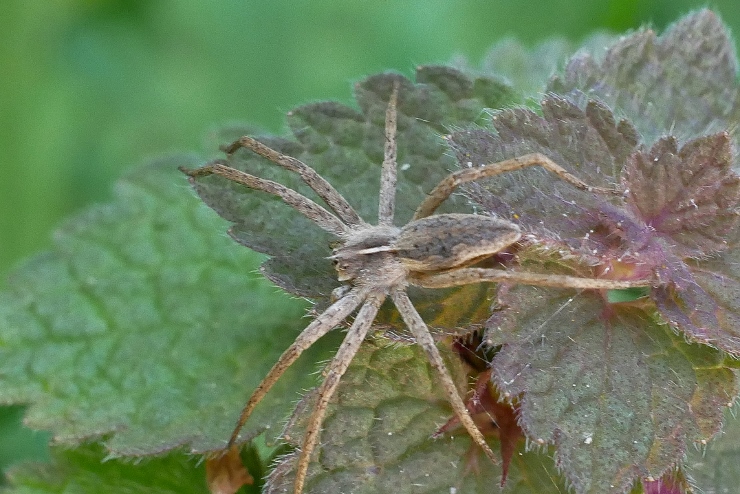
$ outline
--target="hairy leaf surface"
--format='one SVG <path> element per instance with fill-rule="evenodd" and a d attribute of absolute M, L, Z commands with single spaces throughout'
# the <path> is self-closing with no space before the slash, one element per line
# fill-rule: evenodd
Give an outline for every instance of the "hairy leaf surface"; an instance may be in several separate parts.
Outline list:
<path fill-rule="evenodd" d="M 626 493 L 638 478 L 658 478 L 680 462 L 688 443 L 708 440 L 720 429 L 722 408 L 733 400 L 736 392 L 734 374 L 724 366 L 722 353 L 703 346 L 691 345 L 648 312 L 634 305 L 608 305 L 598 295 L 565 290 L 512 287 L 501 293 L 498 301 L 501 308 L 490 320 L 487 336 L 490 345 L 504 345 L 493 361 L 494 383 L 510 397 L 519 397 L 522 427 L 531 441 L 556 445 L 556 462 L 577 493 Z"/>
<path fill-rule="evenodd" d="M 740 470 L 736 467 L 740 461 L 740 421 L 737 416 L 737 407 L 725 411 L 725 424 L 721 433 L 707 445 L 702 445 L 689 449 L 685 469 L 686 473 L 703 492 L 730 493 L 740 484 Z"/>
<path fill-rule="evenodd" d="M 397 492 L 402 493 L 489 493 L 497 490 L 501 480 L 501 467 L 492 465 L 489 460 L 475 449 L 465 433 L 456 429 L 435 440 L 429 439 L 452 415 L 452 411 L 432 369 L 419 346 L 399 345 L 382 338 L 366 343 L 349 368 L 339 387 L 324 424 L 321 443 L 310 466 L 306 493 L 348 492 L 359 493 Z M 565 489 L 548 457 L 524 450 L 523 440 L 514 455 L 504 493 L 562 493 Z M 284 457 L 271 476 L 267 493 L 286 492 L 292 489 L 295 454 Z M 298 415 L 288 433 L 296 444 L 300 444 L 302 422 L 310 412 L 310 406 L 298 407 Z M 462 389 L 467 387 L 460 360 L 448 350 L 440 349 L 446 354 L 448 364 Z M 492 438 L 491 444 L 495 447 L 498 441 Z"/>
<path fill-rule="evenodd" d="M 627 116 L 639 130 L 646 143 L 651 144 L 661 136 L 671 134 L 683 139 L 724 130 L 738 121 L 737 63 L 734 45 L 726 28 L 717 15 L 709 10 L 701 10 L 683 18 L 659 36 L 651 29 L 645 28 L 627 36 L 610 46 L 603 56 L 580 53 L 569 61 L 563 74 L 552 81 L 548 90 L 576 98 L 597 98 Z"/>
<path fill-rule="evenodd" d="M 648 299 L 612 304 L 603 294 L 522 287 L 500 288 L 497 310 L 489 321 L 488 344 L 504 346 L 494 361 L 493 382 L 521 404 L 521 426 L 530 441 L 556 445 L 556 461 L 577 493 L 628 492 L 637 479 L 658 479 L 681 462 L 688 444 L 709 440 L 720 428 L 723 408 L 733 401 L 737 392 L 734 376 L 719 352 L 706 346 L 688 345 L 672 328 L 678 328 L 691 340 L 740 355 L 738 288 L 736 266 L 740 180 L 732 170 L 736 159 L 730 135 L 725 132 L 707 133 L 730 122 L 732 111 L 710 115 L 719 101 L 736 91 L 732 51 L 722 44 L 727 35 L 714 15 L 706 11 L 687 17 L 659 40 L 648 30 L 623 39 L 608 49 L 601 66 L 585 54 L 572 60 L 563 76 L 550 86 L 555 92 L 541 101 L 541 114 L 526 109 L 504 110 L 493 115 L 490 129 L 473 128 L 455 133 L 451 140 L 462 166 L 477 166 L 533 152 L 542 153 L 591 185 L 622 188 L 621 196 L 580 191 L 541 169 L 526 169 L 467 187 L 468 195 L 486 211 L 518 223 L 528 234 L 508 266 L 550 272 L 573 268 L 582 276 L 657 279 Z M 641 113 L 629 105 L 634 97 L 648 109 Z M 707 81 L 706 73 L 714 74 L 723 82 Z M 670 127 L 679 134 L 659 138 Z M 651 105 L 660 105 L 667 113 L 654 112 Z"/>
<path fill-rule="evenodd" d="M 676 138 L 667 137 L 656 142 L 648 152 L 635 153 L 630 156 L 623 177 L 629 205 L 636 210 L 636 214 L 653 230 L 662 234 L 671 242 L 672 254 L 682 258 L 701 258 L 725 250 L 736 235 L 740 218 L 740 177 L 731 171 L 734 157 L 729 135 L 723 132 L 689 141 L 679 149 Z"/>
<path fill-rule="evenodd" d="M 462 166 L 478 166 L 533 153 L 543 154 L 590 185 L 615 188 L 620 181 L 621 172 L 627 158 L 635 150 L 639 136 L 628 122 L 616 120 L 609 109 L 595 101 L 590 101 L 582 108 L 567 99 L 552 95 L 542 101 L 542 116 L 529 109 L 504 110 L 494 115 L 491 129 L 474 129 L 457 132 L 452 135 L 451 142 Z M 614 212 L 635 224 L 637 220 L 614 208 L 622 202 L 618 196 L 600 195 L 580 190 L 540 167 L 530 167 L 525 169 L 500 175 L 472 184 L 466 189 L 472 199 L 487 211 L 519 224 L 525 231 L 537 234 L 539 240 L 556 242 L 577 251 L 583 256 L 596 259 L 613 248 L 614 239 L 596 236 L 600 222 L 604 221 L 604 212 Z"/>

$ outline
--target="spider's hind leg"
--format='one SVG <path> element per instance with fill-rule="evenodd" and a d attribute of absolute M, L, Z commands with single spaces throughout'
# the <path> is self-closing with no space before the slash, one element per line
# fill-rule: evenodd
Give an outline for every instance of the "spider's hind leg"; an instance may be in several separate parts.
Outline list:
<path fill-rule="evenodd" d="M 304 329 L 289 348 L 284 352 L 255 390 L 243 408 L 229 441 L 226 449 L 230 448 L 236 444 L 241 430 L 255 408 L 287 369 L 295 362 L 302 353 L 328 332 L 339 324 L 355 310 L 367 297 L 368 289 L 355 288 L 329 307 Z"/>
<path fill-rule="evenodd" d="M 407 326 L 426 353 L 431 364 L 437 371 L 450 403 L 456 415 L 472 439 L 484 452 L 489 459 L 495 464 L 499 464 L 500 460 L 493 452 L 486 442 L 482 433 L 476 425 L 459 393 L 430 332 L 426 324 L 413 305 L 406 292 L 402 288 L 391 292 L 392 299 Z"/>

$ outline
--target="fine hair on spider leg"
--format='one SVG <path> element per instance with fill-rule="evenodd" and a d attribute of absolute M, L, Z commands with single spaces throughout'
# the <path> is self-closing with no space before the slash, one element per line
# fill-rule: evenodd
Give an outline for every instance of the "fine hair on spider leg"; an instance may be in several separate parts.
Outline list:
<path fill-rule="evenodd" d="M 282 154 L 249 137 L 243 137 L 224 149 L 229 154 L 245 148 L 298 175 L 325 203 L 331 211 L 300 194 L 276 182 L 259 178 L 216 161 L 196 170 L 183 170 L 193 181 L 200 176 L 217 175 L 250 188 L 275 195 L 337 239 L 331 258 L 335 264 L 338 280 L 348 282 L 349 289 L 338 290 L 339 298 L 313 320 L 281 356 L 255 390 L 243 408 L 226 448 L 236 448 L 240 431 L 258 404 L 282 375 L 303 352 L 328 332 L 342 323 L 359 307 L 356 317 L 334 357 L 325 369 L 324 378 L 317 391 L 318 400 L 309 418 L 295 469 L 294 493 L 303 492 L 311 455 L 318 441 L 327 407 L 342 377 L 369 331 L 382 303 L 389 296 L 437 373 L 454 413 L 474 442 L 496 464 L 498 460 L 470 415 L 449 371 L 446 367 L 428 327 L 408 297 L 407 285 L 435 288 L 485 282 L 506 282 L 580 289 L 617 289 L 654 284 L 654 280 L 616 280 L 517 272 L 498 269 L 468 268 L 470 264 L 493 255 L 518 241 L 522 233 L 517 225 L 491 216 L 468 214 L 432 214 L 459 184 L 538 164 L 575 187 L 597 193 L 613 193 L 611 189 L 591 187 L 542 155 L 533 155 L 453 173 L 441 182 L 420 205 L 412 221 L 402 227 L 393 225 L 397 176 L 396 135 L 401 77 L 393 80 L 385 116 L 385 146 L 381 174 L 377 226 L 366 223 L 340 193 L 313 169 L 296 159 Z"/>

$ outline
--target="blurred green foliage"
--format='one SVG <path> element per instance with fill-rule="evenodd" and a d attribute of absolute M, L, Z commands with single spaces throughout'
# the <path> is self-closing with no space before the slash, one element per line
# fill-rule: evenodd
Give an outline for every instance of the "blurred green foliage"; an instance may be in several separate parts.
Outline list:
<path fill-rule="evenodd" d="M 368 74 L 391 68 L 411 75 L 415 64 L 447 61 L 460 54 L 476 65 L 492 42 L 511 35 L 531 46 L 553 35 L 577 41 L 597 28 L 620 32 L 651 22 L 658 30 L 690 10 L 707 5 L 704 0 L 395 0 L 269 0 L 214 0 L 208 3 L 194 0 L 5 0 L 0 18 L 0 288 L 8 271 L 18 260 L 46 246 L 54 225 L 63 217 L 93 201 L 108 200 L 113 179 L 148 156 L 176 150 L 197 150 L 209 128 L 230 121 L 246 121 L 276 133 L 283 128 L 283 113 L 295 105 L 318 99 L 351 100 L 351 83 Z M 19 409 L 12 408 L 0 420 L 0 467 L 20 456 L 40 455 L 46 436 L 18 430 Z M 713 0 L 712 5 L 735 32 L 740 32 L 740 4 L 734 0 Z"/>

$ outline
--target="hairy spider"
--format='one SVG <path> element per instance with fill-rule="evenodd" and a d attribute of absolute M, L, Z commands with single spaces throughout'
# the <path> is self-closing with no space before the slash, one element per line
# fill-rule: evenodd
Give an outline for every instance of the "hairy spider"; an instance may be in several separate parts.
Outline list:
<path fill-rule="evenodd" d="M 397 174 L 396 165 L 396 129 L 399 85 L 396 81 L 386 109 L 384 161 L 382 165 L 378 225 L 367 224 L 346 200 L 318 173 L 299 160 L 282 154 L 247 136 L 241 138 L 224 149 L 228 155 L 243 147 L 299 175 L 306 184 L 318 194 L 334 213 L 281 184 L 254 176 L 227 166 L 220 159 L 196 170 L 182 170 L 192 178 L 215 174 L 248 187 L 275 195 L 338 239 L 332 255 L 339 281 L 349 282 L 347 286 L 336 292 L 338 299 L 308 325 L 279 359 L 253 393 L 244 407 L 226 449 L 235 447 L 240 431 L 257 405 L 281 376 L 306 349 L 360 308 L 339 349 L 323 373 L 324 379 L 317 391 L 317 403 L 309 419 L 296 470 L 294 493 L 302 493 L 311 454 L 316 445 L 327 406 L 343 375 L 367 334 L 383 301 L 389 296 L 416 340 L 422 347 L 439 376 L 455 415 L 474 441 L 494 463 L 498 460 L 471 418 L 426 324 L 409 299 L 406 290 L 409 285 L 436 288 L 484 282 L 508 282 L 581 289 L 617 289 L 650 285 L 649 280 L 625 281 L 575 277 L 466 267 L 480 260 L 493 255 L 518 241 L 522 234 L 516 224 L 486 215 L 464 214 L 432 214 L 460 184 L 531 166 L 538 165 L 578 188 L 598 193 L 615 193 L 615 190 L 589 186 L 543 155 L 533 154 L 483 166 L 454 172 L 437 185 L 418 208 L 412 220 L 403 227 L 393 225 Z"/>

